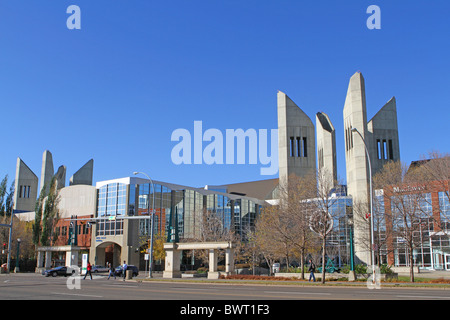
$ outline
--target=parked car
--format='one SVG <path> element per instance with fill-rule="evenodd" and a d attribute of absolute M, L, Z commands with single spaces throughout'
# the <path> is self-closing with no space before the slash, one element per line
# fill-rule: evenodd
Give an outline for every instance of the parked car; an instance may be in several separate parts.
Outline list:
<path fill-rule="evenodd" d="M 59 266 L 61 267 L 56 267 L 51 269 L 45 270 L 42 273 L 43 275 L 47 277 L 51 275 L 52 277 L 61 276 L 70 276 L 74 274 L 75 272 L 75 270 L 69 267 L 65 266 Z"/>
<path fill-rule="evenodd" d="M 109 272 L 109 268 L 104 266 L 98 265 L 96 265 L 92 267 L 91 272 L 94 273 L 104 273 Z"/>
<path fill-rule="evenodd" d="M 139 274 L 139 271 L 137 267 L 133 265 L 128 265 L 127 268 L 127 270 L 132 270 L 132 276 L 135 277 Z M 116 276 L 122 276 L 123 269 L 123 265 L 119 265 L 119 266 L 115 268 L 115 272 Z"/>

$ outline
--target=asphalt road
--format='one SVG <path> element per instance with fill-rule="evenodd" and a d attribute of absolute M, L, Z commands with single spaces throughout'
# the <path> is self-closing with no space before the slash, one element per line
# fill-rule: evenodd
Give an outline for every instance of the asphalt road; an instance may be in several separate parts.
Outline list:
<path fill-rule="evenodd" d="M 107 280 L 106 275 L 94 276 L 93 280 L 76 277 L 47 277 L 37 274 L 10 274 L 0 276 L 0 300 L 7 300 L 159 300 L 183 300 L 194 301 L 217 300 L 235 301 L 266 300 L 303 300 L 307 299 L 318 300 L 426 300 L 442 301 L 450 300 L 450 289 L 416 288 L 382 288 L 369 290 L 366 286 L 350 287 L 302 286 L 280 285 L 262 285 L 182 282 L 162 281 L 123 281 L 119 278 Z"/>

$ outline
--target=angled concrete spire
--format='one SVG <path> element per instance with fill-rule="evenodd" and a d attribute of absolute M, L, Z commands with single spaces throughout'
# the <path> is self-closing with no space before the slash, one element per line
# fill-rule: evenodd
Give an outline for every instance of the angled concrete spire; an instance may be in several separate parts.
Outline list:
<path fill-rule="evenodd" d="M 317 150 L 318 169 L 327 175 L 327 181 L 337 182 L 337 167 L 336 148 L 336 144 L 335 129 L 330 120 L 327 114 L 319 111 L 316 115 Z"/>
<path fill-rule="evenodd" d="M 56 181 L 57 185 L 57 189 L 60 189 L 65 187 L 66 171 L 66 166 L 62 165 L 61 165 L 55 174 Z"/>
<path fill-rule="evenodd" d="M 80 168 L 70 179 L 69 185 L 92 185 L 93 181 L 93 166 L 94 160 L 90 159 L 87 163 Z"/>
<path fill-rule="evenodd" d="M 396 100 L 394 96 L 384 105 L 368 123 L 368 131 L 371 136 L 371 147 L 370 151 L 372 167 L 372 173 L 375 174 L 389 161 L 400 161 L 399 139 L 397 117 Z"/>
<path fill-rule="evenodd" d="M 15 183 L 14 202 L 14 210 L 21 212 L 27 212 L 34 211 L 35 207 L 35 203 L 37 198 L 38 178 L 30 168 L 19 158 L 17 158 L 16 169 Z"/>
<path fill-rule="evenodd" d="M 39 192 L 41 191 L 45 184 L 46 188 L 45 193 L 47 193 L 50 187 L 50 185 L 54 172 L 53 161 L 51 152 L 47 150 L 45 150 L 43 154 L 42 161 L 40 184 Z"/>
<path fill-rule="evenodd" d="M 315 131 L 314 126 L 311 120 L 285 93 L 278 91 L 277 97 L 279 148 L 279 173 L 280 183 L 285 183 L 290 174 L 295 174 L 300 177 L 316 172 L 315 146 Z"/>

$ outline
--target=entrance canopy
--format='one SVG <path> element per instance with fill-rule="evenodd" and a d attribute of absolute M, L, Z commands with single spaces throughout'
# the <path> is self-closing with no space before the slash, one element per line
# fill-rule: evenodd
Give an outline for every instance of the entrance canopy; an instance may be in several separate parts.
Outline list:
<path fill-rule="evenodd" d="M 217 264 L 218 250 L 225 250 L 225 274 L 230 274 L 234 269 L 234 249 L 231 242 L 191 242 L 187 243 L 164 243 L 164 250 L 166 251 L 165 268 L 163 275 L 164 278 L 181 278 L 180 263 L 182 250 L 209 250 L 209 266 L 208 279 L 218 279 L 221 273 L 217 269 Z"/>

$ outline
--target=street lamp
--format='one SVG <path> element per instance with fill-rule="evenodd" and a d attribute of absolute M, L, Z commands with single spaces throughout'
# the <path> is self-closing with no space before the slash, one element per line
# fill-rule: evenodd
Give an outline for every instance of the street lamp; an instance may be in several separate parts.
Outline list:
<path fill-rule="evenodd" d="M 18 273 L 19 271 L 19 258 L 20 246 L 21 240 L 19 237 L 17 240 L 17 245 L 16 260 L 16 264 L 15 271 L 13 272 Z"/>
<path fill-rule="evenodd" d="M 155 194 L 155 190 L 152 179 L 145 173 L 141 172 L 133 172 L 134 175 L 141 174 L 145 175 L 149 180 L 150 180 L 153 192 L 152 206 L 151 219 L 151 226 L 150 247 L 150 253 L 149 272 L 149 278 L 152 278 L 152 274 L 153 254 L 153 250 L 154 230 L 154 210 Z M 148 211 L 150 215 L 150 203 L 149 199 L 147 199 L 148 205 Z"/>
<path fill-rule="evenodd" d="M 356 132 L 361 138 L 364 144 L 365 150 L 367 156 L 369 168 L 370 199 L 370 208 L 371 238 L 371 258 L 372 262 L 373 280 L 375 283 L 375 267 L 374 246 L 374 235 L 373 208 L 373 204 L 372 183 L 372 171 L 370 157 L 367 146 L 365 140 L 360 132 L 355 128 L 351 128 L 351 132 Z"/>

